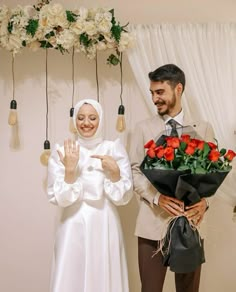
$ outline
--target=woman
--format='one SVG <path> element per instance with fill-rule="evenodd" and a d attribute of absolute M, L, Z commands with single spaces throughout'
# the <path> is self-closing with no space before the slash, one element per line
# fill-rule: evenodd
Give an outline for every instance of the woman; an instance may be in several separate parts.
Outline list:
<path fill-rule="evenodd" d="M 113 141 L 103 140 L 103 113 L 100 104 L 90 98 L 78 102 L 74 110 L 74 124 L 78 132 L 78 141 L 65 140 L 64 147 L 59 147 L 50 157 L 48 169 L 48 193 L 49 201 L 62 207 L 62 214 L 60 224 L 56 235 L 54 265 L 51 292 L 129 292 L 125 253 L 120 222 L 116 206 L 128 204 L 132 195 L 131 170 L 126 151 L 119 140 Z"/>

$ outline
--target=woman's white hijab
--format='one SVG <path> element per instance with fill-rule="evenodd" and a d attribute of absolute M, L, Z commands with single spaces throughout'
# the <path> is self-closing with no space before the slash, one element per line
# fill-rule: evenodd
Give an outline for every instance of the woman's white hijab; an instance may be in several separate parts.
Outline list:
<path fill-rule="evenodd" d="M 76 104 L 74 108 L 74 113 L 73 117 L 74 125 L 77 131 L 79 145 L 80 145 L 86 148 L 92 148 L 96 146 L 103 141 L 103 111 L 101 106 L 96 100 L 90 99 L 83 99 Z M 84 104 L 89 104 L 93 106 L 97 113 L 99 118 L 99 124 L 97 129 L 94 135 L 90 137 L 83 137 L 79 132 L 76 125 L 76 121 L 78 113 L 80 109 Z"/>

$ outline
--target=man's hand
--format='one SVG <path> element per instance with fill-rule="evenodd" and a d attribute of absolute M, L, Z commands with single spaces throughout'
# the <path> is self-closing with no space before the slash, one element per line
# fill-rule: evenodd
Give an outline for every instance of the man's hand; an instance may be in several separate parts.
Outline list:
<path fill-rule="evenodd" d="M 191 206 L 187 206 L 186 209 L 185 213 L 184 213 L 186 217 L 196 225 L 199 225 L 203 219 L 205 212 L 207 209 L 207 203 L 205 199 L 203 198 L 202 197 L 201 201 Z"/>
<path fill-rule="evenodd" d="M 161 194 L 159 198 L 158 205 L 168 213 L 169 215 L 174 216 L 184 215 L 184 203 L 181 201 L 175 198 L 171 197 Z"/>

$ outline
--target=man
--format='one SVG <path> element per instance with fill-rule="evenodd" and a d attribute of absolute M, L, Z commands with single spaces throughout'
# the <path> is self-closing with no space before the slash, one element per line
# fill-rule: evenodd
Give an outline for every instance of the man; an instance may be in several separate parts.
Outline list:
<path fill-rule="evenodd" d="M 185 75 L 183 71 L 175 65 L 171 64 L 167 64 L 149 73 L 150 85 L 150 90 L 154 106 L 156 106 L 158 114 L 147 120 L 140 122 L 135 128 L 135 130 L 131 137 L 130 157 L 132 168 L 134 184 L 134 190 L 140 202 L 140 207 L 137 219 L 135 235 L 138 235 L 138 246 L 139 268 L 142 288 L 142 292 L 162 292 L 167 268 L 163 265 L 161 251 L 154 256 L 153 255 L 157 248 L 158 242 L 163 236 L 163 226 L 169 216 L 185 215 L 189 220 L 193 220 L 198 224 L 201 222 L 208 207 L 208 201 L 204 199 L 194 205 L 190 209 L 185 210 L 182 202 L 175 198 L 169 197 L 159 193 L 141 172 L 139 167 L 145 155 L 144 144 L 152 139 L 155 140 L 164 130 L 166 134 L 170 135 L 174 125 L 168 122 L 175 123 L 178 132 L 185 126 L 191 126 L 199 136 L 208 141 L 213 141 L 214 135 L 213 130 L 210 124 L 206 122 L 191 122 L 182 109 L 181 99 L 185 85 Z M 177 292 L 197 292 L 199 288 L 201 265 L 194 272 L 183 274 L 175 273 L 175 283 Z"/>

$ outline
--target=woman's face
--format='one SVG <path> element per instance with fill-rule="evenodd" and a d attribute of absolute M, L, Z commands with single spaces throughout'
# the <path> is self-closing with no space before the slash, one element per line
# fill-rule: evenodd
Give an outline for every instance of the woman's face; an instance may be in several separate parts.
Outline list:
<path fill-rule="evenodd" d="M 81 136 L 84 137 L 88 138 L 93 136 L 96 132 L 99 124 L 99 117 L 97 112 L 91 104 L 86 104 L 82 105 L 78 112 L 76 120 L 76 126 Z"/>

